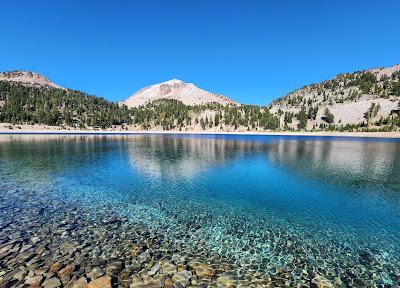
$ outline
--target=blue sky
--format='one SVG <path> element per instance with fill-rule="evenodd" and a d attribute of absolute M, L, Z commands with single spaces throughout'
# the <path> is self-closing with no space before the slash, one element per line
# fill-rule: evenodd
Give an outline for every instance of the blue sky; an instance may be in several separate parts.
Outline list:
<path fill-rule="evenodd" d="M 357 1 L 283 1 L 253 1 L 213 1 L 209 0 L 185 1 L 153 1 L 74 1 L 28 1 L 14 0 L 1 2 L 0 71 L 21 69 L 36 71 L 43 74 L 60 85 L 98 95 L 114 101 L 126 98 L 141 87 L 175 78 L 194 83 L 201 88 L 228 96 L 243 103 L 266 104 L 272 100 L 304 85 L 330 78 L 338 73 L 380 66 L 388 66 L 400 63 L 400 1 Z"/>

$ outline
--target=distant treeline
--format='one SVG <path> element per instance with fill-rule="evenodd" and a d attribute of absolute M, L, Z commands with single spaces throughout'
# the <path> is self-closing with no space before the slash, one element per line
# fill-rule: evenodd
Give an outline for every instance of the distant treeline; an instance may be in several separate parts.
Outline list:
<path fill-rule="evenodd" d="M 180 129 L 193 125 L 199 125 L 204 129 L 215 127 L 229 127 L 236 129 L 245 127 L 249 130 L 257 129 L 264 130 L 274 130 L 279 128 L 279 119 L 270 113 L 268 109 L 264 107 L 248 105 L 238 106 L 224 106 L 216 103 L 204 105 L 188 106 L 177 100 L 159 100 L 140 108 L 130 108 L 108 101 L 103 98 L 90 95 L 74 90 L 68 90 L 45 87 L 28 86 L 17 83 L 13 83 L 5 81 L 0 81 L 0 122 L 16 124 L 42 124 L 54 126 L 66 126 L 82 128 L 91 127 L 97 127 L 103 129 L 118 126 L 134 125 L 143 129 L 149 129 L 153 127 L 161 127 L 165 130 Z"/>
<path fill-rule="evenodd" d="M 82 128 L 86 126 L 97 126 L 104 128 L 114 125 L 120 125 L 130 121 L 130 115 L 127 107 L 120 107 L 116 104 L 99 97 L 92 96 L 78 91 L 50 88 L 25 86 L 17 83 L 12 83 L 5 81 L 0 81 L 0 101 L 5 102 L 1 105 L 0 116 L 0 121 L 15 124 L 43 124 L 55 126 L 65 125 L 70 126 L 78 126 Z"/>
<path fill-rule="evenodd" d="M 252 105 L 232 106 L 226 106 L 216 103 L 202 105 L 188 106 L 177 100 L 158 100 L 139 108 L 130 108 L 108 101 L 103 98 L 94 96 L 78 91 L 44 87 L 28 86 L 17 83 L 5 81 L 0 81 L 0 122 L 15 124 L 42 124 L 54 126 L 64 126 L 84 129 L 89 127 L 103 129 L 114 127 L 126 128 L 127 124 L 146 130 L 156 127 L 165 130 L 183 130 L 189 127 L 198 126 L 205 130 L 213 128 L 219 130 L 230 130 L 245 129 L 249 131 L 258 130 L 276 130 L 280 128 L 279 117 L 283 116 L 284 130 L 294 130 L 288 126 L 295 117 L 298 121 L 297 130 L 303 130 L 307 128 L 307 122 L 316 119 L 318 107 L 303 108 L 297 113 L 278 111 L 277 116 L 271 113 L 268 107 L 264 107 Z M 400 126 L 400 119 L 399 114 L 371 123 L 371 119 L 379 112 L 380 105 L 371 106 L 364 116 L 365 122 L 357 124 L 334 125 L 334 117 L 327 107 L 325 110 L 324 123 L 312 129 L 321 130 L 360 131 L 384 131 L 397 130 Z M 371 124 L 376 127 L 371 128 Z"/>

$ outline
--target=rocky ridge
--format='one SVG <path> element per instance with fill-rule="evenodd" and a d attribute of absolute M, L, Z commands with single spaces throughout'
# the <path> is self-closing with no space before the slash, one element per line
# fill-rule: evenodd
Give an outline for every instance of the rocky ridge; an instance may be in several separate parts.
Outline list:
<path fill-rule="evenodd" d="M 65 89 L 59 85 L 51 81 L 42 75 L 38 73 L 35 72 L 18 70 L 19 71 L 0 72 L 0 81 L 16 82 L 19 83 L 23 84 L 27 86 L 44 87 L 50 88 Z"/>

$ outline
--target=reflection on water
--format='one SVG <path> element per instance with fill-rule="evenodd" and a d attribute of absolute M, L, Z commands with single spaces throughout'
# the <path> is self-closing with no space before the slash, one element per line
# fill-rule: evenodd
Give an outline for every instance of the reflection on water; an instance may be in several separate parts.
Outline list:
<path fill-rule="evenodd" d="M 243 137 L 238 141 L 230 136 L 205 136 L 201 137 L 142 135 L 130 136 L 109 135 L 105 136 L 71 135 L 0 135 L 1 147 L 0 154 L 2 161 L 20 159 L 24 164 L 45 166 L 46 170 L 37 172 L 48 173 L 57 169 L 65 169 L 65 165 L 57 165 L 60 158 L 68 167 L 75 165 L 80 168 L 81 162 L 75 162 L 80 154 L 90 156 L 94 152 L 98 155 L 117 148 L 124 149 L 133 167 L 153 176 L 183 177 L 196 174 L 207 169 L 208 165 L 226 165 L 229 161 L 252 154 L 265 154 L 269 162 L 282 168 L 288 169 L 295 174 L 333 183 L 351 184 L 356 186 L 375 185 L 393 185 L 393 190 L 400 190 L 399 183 L 395 178 L 399 175 L 400 148 L 399 141 L 345 140 L 341 139 L 295 140 L 276 136 L 253 138 L 251 136 Z"/>
<path fill-rule="evenodd" d="M 183 137 L 150 137 L 142 136 L 139 141 L 144 142 L 140 145 L 130 145 L 128 149 L 129 157 L 133 167 L 144 173 L 154 177 L 168 177 L 172 178 L 193 177 L 198 173 L 204 172 L 212 166 L 225 165 L 230 161 L 246 152 L 256 151 L 261 149 L 261 144 L 248 141 L 236 142 L 238 141 L 219 140 L 207 138 L 201 139 L 194 139 Z"/>
<path fill-rule="evenodd" d="M 88 207 L 93 214 L 113 212 L 143 225 L 153 233 L 162 238 L 166 246 L 180 242 L 180 253 L 202 262 L 212 263 L 209 253 L 216 253 L 231 266 L 238 280 L 244 277 L 239 270 L 251 271 L 251 278 L 257 278 L 257 273 L 273 278 L 281 268 L 291 273 L 289 286 L 307 282 L 306 278 L 321 274 L 338 287 L 350 281 L 368 286 L 378 283 L 394 284 L 399 274 L 400 247 L 400 141 L 393 140 L 260 136 L 219 136 L 147 135 L 113 136 L 58 135 L 46 136 L 35 135 L 13 136 L 0 135 L 0 178 L 3 189 L 15 188 L 30 190 L 46 197 L 61 197 L 67 212 L 68 202 Z M 305 269 L 312 269 L 307 277 L 300 273 Z M 375 261 L 365 261 L 371 257 Z"/>
<path fill-rule="evenodd" d="M 365 186 L 376 185 L 389 186 L 394 190 L 400 191 L 399 182 L 395 179 L 399 174 L 400 146 L 398 142 L 343 141 L 291 141 L 279 140 L 275 145 L 271 145 L 268 150 L 268 155 L 269 159 L 278 165 L 288 168 L 293 172 L 302 176 L 315 178 L 335 184 L 340 182 L 346 185 Z"/>

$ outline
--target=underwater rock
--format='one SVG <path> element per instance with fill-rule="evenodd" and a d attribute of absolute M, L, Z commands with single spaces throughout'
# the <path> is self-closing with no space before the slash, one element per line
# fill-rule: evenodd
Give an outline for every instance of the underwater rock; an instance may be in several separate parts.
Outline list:
<path fill-rule="evenodd" d="M 58 275 L 62 282 L 65 284 L 67 283 L 69 279 L 71 274 L 75 271 L 75 264 L 69 264 L 59 271 L 58 270 Z"/>
<path fill-rule="evenodd" d="M 129 287 L 132 288 L 140 288 L 144 286 L 144 284 L 143 280 L 139 277 L 134 275 L 135 276 L 133 276 L 131 281 L 132 281 Z"/>
<path fill-rule="evenodd" d="M 56 288 L 62 286 L 62 284 L 60 280 L 58 278 L 52 277 L 52 278 L 45 280 L 43 284 L 44 288 Z"/>
<path fill-rule="evenodd" d="M 130 267 L 126 267 L 128 268 L 125 268 L 119 273 L 118 278 L 118 283 L 122 285 L 123 286 L 127 287 L 131 284 L 132 280 L 132 273 L 133 269 Z"/>
<path fill-rule="evenodd" d="M 64 254 L 73 254 L 76 250 L 75 245 L 72 243 L 70 243 L 66 242 L 68 243 L 64 243 L 60 245 L 59 250 Z"/>
<path fill-rule="evenodd" d="M 173 264 L 169 262 L 163 262 L 161 267 L 162 271 L 163 274 L 166 275 L 170 275 L 170 276 L 174 274 L 177 270 L 177 269 L 176 265 Z"/>
<path fill-rule="evenodd" d="M 28 285 L 36 287 L 41 285 L 40 284 L 43 279 L 43 277 L 39 275 L 40 276 L 29 276 L 26 278 L 24 283 Z"/>
<path fill-rule="evenodd" d="M 119 260 L 116 260 L 108 264 L 105 270 L 106 275 L 110 276 L 114 274 L 117 274 L 122 270 L 123 266 L 123 262 Z"/>
<path fill-rule="evenodd" d="M 332 288 L 334 287 L 332 283 L 327 279 L 321 275 L 317 275 L 312 279 L 312 283 L 313 283 L 319 288 Z"/>
<path fill-rule="evenodd" d="M 189 283 L 191 276 L 192 278 L 192 273 L 189 271 L 185 270 L 177 272 L 173 275 L 172 280 L 174 283 L 178 284 L 178 283 L 184 286 L 187 286 Z"/>
<path fill-rule="evenodd" d="M 80 278 L 72 284 L 72 288 L 86 288 L 87 286 L 87 279 L 84 277 L 82 277 Z"/>
<path fill-rule="evenodd" d="M 215 269 L 205 264 L 201 263 L 191 262 L 193 263 L 189 263 L 189 267 L 193 269 L 198 277 L 201 279 L 211 279 L 215 274 Z"/>
<path fill-rule="evenodd" d="M 146 251 L 142 253 L 137 257 L 140 264 L 144 264 L 150 261 L 151 260 L 151 256 L 149 252 L 150 251 Z"/>
<path fill-rule="evenodd" d="M 107 276 L 103 276 L 103 277 L 98 278 L 89 282 L 87 286 L 87 288 L 111 288 L 111 277 Z"/>
<path fill-rule="evenodd" d="M 13 279 L 20 281 L 23 281 L 21 280 L 25 279 L 26 275 L 26 272 L 24 271 L 19 271 L 17 272 L 13 275 Z"/>
<path fill-rule="evenodd" d="M 57 262 L 56 262 L 52 264 L 49 271 L 54 273 L 58 272 L 61 268 L 61 263 Z"/>
<path fill-rule="evenodd" d="M 235 283 L 234 282 L 231 278 L 232 277 L 226 276 L 221 276 L 217 278 L 217 283 L 218 287 L 228 288 L 233 287 L 235 287 Z"/>
<path fill-rule="evenodd" d="M 87 275 L 88 278 L 92 280 L 96 279 L 104 275 L 104 272 L 102 268 L 100 267 L 94 267 Z"/>
<path fill-rule="evenodd" d="M 41 241 L 41 239 L 39 237 L 35 236 L 31 238 L 31 242 L 34 244 L 35 244 Z"/>
<path fill-rule="evenodd" d="M 131 250 L 131 255 L 132 257 L 136 257 L 139 254 L 143 252 L 143 246 L 139 245 L 134 245 Z"/>
<path fill-rule="evenodd" d="M 174 283 L 173 283 L 172 279 L 168 276 L 164 278 L 163 288 L 173 288 Z"/>
<path fill-rule="evenodd" d="M 148 271 L 148 275 L 151 276 L 155 275 L 161 268 L 161 267 L 158 263 L 156 264 L 152 267 L 150 271 Z"/>
<path fill-rule="evenodd" d="M 8 252 L 12 249 L 13 245 L 7 245 L 1 248 L 0 249 L 0 255 L 2 255 Z"/>

